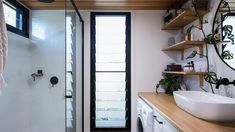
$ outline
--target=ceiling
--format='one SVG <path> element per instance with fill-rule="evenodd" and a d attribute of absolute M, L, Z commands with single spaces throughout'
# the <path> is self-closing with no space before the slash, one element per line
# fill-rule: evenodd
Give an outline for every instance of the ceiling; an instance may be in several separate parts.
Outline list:
<path fill-rule="evenodd" d="M 188 0 L 74 0 L 79 10 L 163 10 L 171 8 L 174 5 L 180 5 L 187 1 Z M 55 9 L 64 9 L 64 0 L 55 0 L 55 2 L 51 3 L 45 3 L 39 2 L 36 0 L 18 0 L 20 1 L 24 4 L 31 9 L 41 10 L 46 9 L 54 10 Z M 70 2 L 69 3 L 68 5 L 70 5 Z M 68 0 L 67 1 L 71 1 L 69 0 Z"/>

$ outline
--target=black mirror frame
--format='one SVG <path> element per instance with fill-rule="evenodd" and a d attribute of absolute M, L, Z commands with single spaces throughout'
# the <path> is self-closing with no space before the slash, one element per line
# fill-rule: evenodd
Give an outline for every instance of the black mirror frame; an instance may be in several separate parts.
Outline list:
<path fill-rule="evenodd" d="M 221 5 L 223 1 L 224 1 L 226 0 L 221 0 L 216 10 L 216 12 L 214 16 L 213 24 L 212 29 L 212 33 L 214 33 L 215 28 L 214 24 L 215 26 L 215 22 L 217 17 L 218 11 L 220 7 L 220 5 Z M 235 68 L 231 67 L 228 63 L 226 63 L 220 54 L 216 44 L 214 44 L 214 49 L 215 47 L 216 52 L 219 57 L 223 62 L 223 63 L 233 70 L 235 70 Z"/>

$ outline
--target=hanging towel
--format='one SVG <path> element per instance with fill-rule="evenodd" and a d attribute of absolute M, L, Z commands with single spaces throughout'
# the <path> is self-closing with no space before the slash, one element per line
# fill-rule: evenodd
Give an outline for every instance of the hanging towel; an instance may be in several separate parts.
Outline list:
<path fill-rule="evenodd" d="M 7 85 L 4 79 L 3 74 L 4 69 L 6 61 L 7 51 L 8 40 L 7 37 L 7 33 L 5 20 L 3 8 L 3 0 L 0 0 L 0 93 L 1 95 L 2 88 L 6 86 Z"/>

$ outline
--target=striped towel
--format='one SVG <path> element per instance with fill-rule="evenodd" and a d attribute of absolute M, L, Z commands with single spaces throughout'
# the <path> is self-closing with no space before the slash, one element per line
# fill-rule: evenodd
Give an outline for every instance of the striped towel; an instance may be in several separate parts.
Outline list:
<path fill-rule="evenodd" d="M 6 86 L 7 85 L 4 79 L 3 74 L 4 69 L 6 61 L 7 51 L 8 51 L 7 47 L 8 43 L 7 33 L 5 19 L 3 9 L 3 0 L 0 0 L 0 93 L 1 95 L 2 88 Z"/>

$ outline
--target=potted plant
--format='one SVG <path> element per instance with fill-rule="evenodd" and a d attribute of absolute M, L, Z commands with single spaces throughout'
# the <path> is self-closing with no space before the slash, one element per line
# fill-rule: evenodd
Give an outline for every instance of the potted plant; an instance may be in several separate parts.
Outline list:
<path fill-rule="evenodd" d="M 168 94 L 173 95 L 173 92 L 179 90 L 177 89 L 181 89 L 180 84 L 181 84 L 181 80 L 180 76 L 173 75 L 169 74 L 165 74 L 167 75 L 164 75 L 164 78 L 160 80 L 158 84 L 156 86 L 156 92 L 157 90 L 160 86 L 160 85 L 165 89 L 165 93 Z"/>

